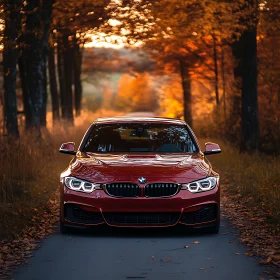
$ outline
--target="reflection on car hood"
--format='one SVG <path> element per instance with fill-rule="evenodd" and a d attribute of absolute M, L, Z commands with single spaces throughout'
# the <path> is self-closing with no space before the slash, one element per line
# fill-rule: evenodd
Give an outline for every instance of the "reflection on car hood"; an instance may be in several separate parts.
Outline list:
<path fill-rule="evenodd" d="M 210 165 L 206 163 L 200 154 L 186 155 L 175 154 L 161 155 L 157 154 L 153 155 L 133 154 L 114 155 L 104 154 L 104 155 L 89 153 L 78 153 L 76 158 L 71 165 L 71 175 L 89 181 L 102 183 L 115 180 L 134 181 L 143 176 L 148 179 L 157 177 L 174 178 L 184 178 L 186 183 L 198 179 L 207 177 L 210 172 Z"/>

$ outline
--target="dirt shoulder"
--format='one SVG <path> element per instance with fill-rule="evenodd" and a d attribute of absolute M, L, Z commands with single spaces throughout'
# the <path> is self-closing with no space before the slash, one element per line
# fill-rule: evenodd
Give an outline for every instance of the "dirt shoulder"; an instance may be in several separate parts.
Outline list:
<path fill-rule="evenodd" d="M 59 216 L 59 199 L 54 198 L 49 200 L 46 205 L 45 209 L 41 212 L 42 211 L 35 211 L 35 214 L 31 218 L 31 220 L 27 226 L 23 230 L 21 234 L 16 235 L 16 234 L 7 239 L 0 240 L 0 279 L 8 279 L 10 275 L 11 270 L 19 265 L 24 263 L 28 263 L 28 259 L 32 256 L 34 250 L 40 247 L 40 241 L 45 238 L 49 235 L 54 232 L 54 224 L 58 222 Z"/>
<path fill-rule="evenodd" d="M 272 225 L 268 222 L 269 220 L 270 212 L 262 210 L 259 206 L 254 206 L 255 204 L 252 197 L 246 197 L 242 196 L 239 190 L 234 193 L 231 190 L 232 186 L 226 178 L 222 186 L 222 194 L 221 205 L 223 210 L 222 215 L 228 219 L 234 227 L 238 230 L 239 240 L 247 246 L 248 250 L 246 255 L 260 257 L 260 264 L 267 267 L 266 273 L 275 279 L 280 279 L 280 235 L 274 224 Z"/>

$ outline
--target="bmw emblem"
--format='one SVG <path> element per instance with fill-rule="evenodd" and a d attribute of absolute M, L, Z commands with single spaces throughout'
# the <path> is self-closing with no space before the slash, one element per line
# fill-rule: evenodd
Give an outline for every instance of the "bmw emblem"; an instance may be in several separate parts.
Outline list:
<path fill-rule="evenodd" d="M 137 180 L 142 184 L 146 183 L 147 180 L 145 179 L 147 178 L 141 177 Z"/>

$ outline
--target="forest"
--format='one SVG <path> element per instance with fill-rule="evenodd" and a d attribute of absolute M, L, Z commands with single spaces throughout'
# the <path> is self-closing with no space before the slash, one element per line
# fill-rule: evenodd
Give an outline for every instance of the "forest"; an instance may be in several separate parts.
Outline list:
<path fill-rule="evenodd" d="M 59 145 L 63 142 L 81 139 L 88 125 L 98 117 L 124 115 L 131 112 L 152 112 L 159 116 L 176 118 L 185 120 L 202 140 L 218 140 L 223 149 L 225 155 L 213 159 L 213 165 L 224 172 L 227 184 L 236 184 L 239 196 L 262 208 L 268 220 L 266 225 L 273 228 L 273 232 L 279 235 L 280 215 L 279 201 L 280 195 L 279 155 L 280 151 L 280 2 L 276 0 L 222 0 L 163 0 L 159 1 L 145 0 L 68 0 L 0 0 L 0 7 L 0 174 L 0 239 L 21 235 L 27 221 L 35 222 L 38 209 L 55 209 L 46 211 L 53 221 L 57 221 L 57 191 L 58 175 L 66 165 L 69 158 L 58 156 Z M 228 197 L 234 197 L 236 192 L 228 191 Z M 50 233 L 49 227 L 42 235 Z M 50 223 L 46 217 L 44 223 Z"/>
<path fill-rule="evenodd" d="M 236 145 L 243 151 L 251 152 L 256 150 L 272 153 L 279 153 L 279 119 L 280 89 L 278 59 L 279 5 L 278 1 L 267 1 L 259 3 L 255 1 L 235 1 L 231 3 L 215 1 L 164 1 L 158 2 L 138 1 L 107 2 L 109 1 L 81 1 L 77 2 L 51 1 L 5 1 L 2 5 L 2 53 L 3 91 L 1 95 L 1 105 L 4 117 L 2 123 L 4 135 L 19 137 L 18 117 L 24 117 L 24 131 L 36 130 L 39 136 L 41 129 L 46 127 L 47 104 L 50 100 L 53 123 L 61 120 L 73 123 L 75 117 L 80 116 L 82 108 L 82 67 L 84 47 L 90 38 L 89 34 L 105 34 L 111 41 L 114 36 L 128 48 L 135 48 L 134 52 L 144 52 L 149 65 L 141 65 L 142 69 L 133 66 L 130 61 L 125 61 L 128 70 L 136 75 L 148 74 L 158 78 L 169 77 L 169 81 L 164 84 L 163 95 L 159 96 L 144 89 L 146 102 L 155 102 L 162 109 L 159 113 L 186 119 L 191 126 L 197 127 L 207 134 L 218 134 L 229 140 L 237 140 Z M 209 122 L 209 116 L 196 118 L 195 115 L 203 115 L 203 107 L 211 107 L 211 126 Z M 171 104 L 181 104 L 182 110 L 167 108 L 163 104 L 169 99 Z M 102 63 L 102 57 L 95 57 L 98 69 Z M 203 104 L 198 111 L 194 108 L 195 102 Z M 118 105 L 117 110 L 125 106 Z M 22 107 L 18 104 L 21 99 Z"/>

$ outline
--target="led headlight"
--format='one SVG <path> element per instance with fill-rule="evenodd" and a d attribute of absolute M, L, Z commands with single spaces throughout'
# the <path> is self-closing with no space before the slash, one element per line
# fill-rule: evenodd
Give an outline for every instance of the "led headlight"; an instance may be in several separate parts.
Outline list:
<path fill-rule="evenodd" d="M 81 180 L 74 177 L 65 177 L 64 180 L 65 186 L 70 189 L 76 191 L 84 192 L 87 193 L 91 193 L 95 190 L 102 189 L 101 184 L 96 184 Z"/>
<path fill-rule="evenodd" d="M 208 178 L 193 182 L 186 184 L 182 184 L 181 189 L 182 190 L 187 190 L 193 193 L 196 193 L 203 192 L 211 190 L 215 188 L 218 182 L 218 178 L 214 177 L 208 177 Z"/>

